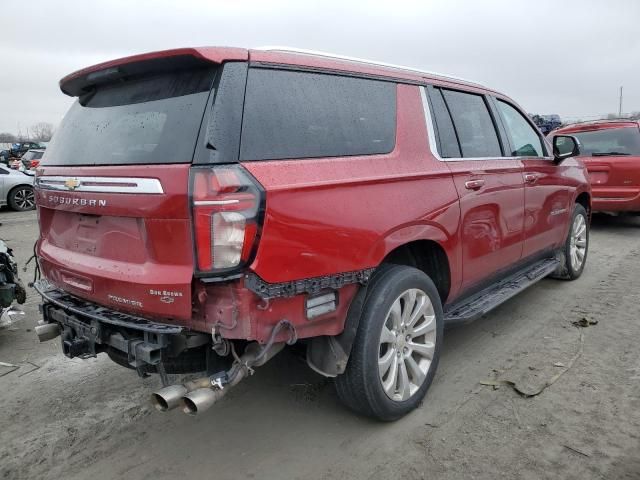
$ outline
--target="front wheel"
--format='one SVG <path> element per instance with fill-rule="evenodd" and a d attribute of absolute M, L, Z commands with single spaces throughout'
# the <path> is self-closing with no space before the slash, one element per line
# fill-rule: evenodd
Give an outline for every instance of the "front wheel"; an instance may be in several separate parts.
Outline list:
<path fill-rule="evenodd" d="M 584 269 L 587 258 L 589 243 L 589 221 L 587 212 L 582 205 L 576 203 L 573 213 L 568 235 L 564 245 L 561 251 L 562 263 L 554 273 L 553 277 L 569 280 L 574 280 L 580 277 Z"/>
<path fill-rule="evenodd" d="M 406 266 L 384 265 L 376 273 L 369 286 L 356 337 L 345 373 L 337 377 L 335 382 L 338 395 L 342 402 L 356 412 L 385 421 L 398 419 L 418 406 L 424 397 L 434 377 L 440 355 L 443 333 L 443 312 L 438 292 L 430 278 L 420 270 Z"/>

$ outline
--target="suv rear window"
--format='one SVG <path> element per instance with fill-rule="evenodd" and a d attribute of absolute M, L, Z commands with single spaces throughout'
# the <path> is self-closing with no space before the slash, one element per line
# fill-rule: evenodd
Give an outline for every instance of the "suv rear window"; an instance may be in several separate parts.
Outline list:
<path fill-rule="evenodd" d="M 610 128 L 594 131 L 577 132 L 567 134 L 577 137 L 581 143 L 581 149 L 582 155 L 588 156 L 621 155 L 636 155 L 640 156 L 640 130 L 636 127 L 622 127 L 620 128 Z"/>
<path fill-rule="evenodd" d="M 44 153 L 45 152 L 33 151 L 28 151 L 23 155 L 22 160 L 34 160 L 41 159 Z"/>
<path fill-rule="evenodd" d="M 200 126 L 215 72 L 213 67 L 134 78 L 120 83 L 103 85 L 79 98 L 69 110 L 46 151 L 43 161 L 43 165 L 109 165 L 187 163 L 191 162 Z"/>
<path fill-rule="evenodd" d="M 304 72 L 254 68 L 249 70 L 243 120 L 240 160 L 261 160 L 382 154 L 391 152 L 395 146 L 396 128 L 396 83 L 335 75 Z"/>

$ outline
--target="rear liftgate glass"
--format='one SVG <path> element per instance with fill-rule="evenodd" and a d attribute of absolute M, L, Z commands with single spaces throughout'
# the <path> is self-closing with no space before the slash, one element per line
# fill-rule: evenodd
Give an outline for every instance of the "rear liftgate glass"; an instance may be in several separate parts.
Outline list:
<path fill-rule="evenodd" d="M 78 165 L 113 165 L 190 163 L 215 72 L 215 67 L 202 67 L 188 70 L 139 76 L 120 80 L 116 83 L 90 87 L 88 91 L 82 94 L 66 115 L 45 155 L 45 164 L 65 166 Z"/>

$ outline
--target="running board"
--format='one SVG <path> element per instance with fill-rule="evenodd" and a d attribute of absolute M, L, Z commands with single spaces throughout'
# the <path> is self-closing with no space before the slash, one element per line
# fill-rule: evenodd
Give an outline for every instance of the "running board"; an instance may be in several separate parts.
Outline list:
<path fill-rule="evenodd" d="M 515 272 L 497 283 L 492 285 L 469 297 L 445 307 L 445 327 L 470 322 L 477 319 L 511 298 L 523 290 L 536 283 L 556 270 L 560 262 L 557 258 L 546 258 Z"/>

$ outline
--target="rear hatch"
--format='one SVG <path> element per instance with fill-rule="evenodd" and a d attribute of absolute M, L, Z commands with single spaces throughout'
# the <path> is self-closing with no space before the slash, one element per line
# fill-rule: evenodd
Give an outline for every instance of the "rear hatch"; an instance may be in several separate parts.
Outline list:
<path fill-rule="evenodd" d="M 212 63 L 177 57 L 174 62 L 162 59 L 111 67 L 84 75 L 85 85 L 75 77 L 61 84 L 62 90 L 79 97 L 65 117 L 47 150 L 37 171 L 37 198 L 41 231 L 38 252 L 43 275 L 56 286 L 79 297 L 119 310 L 166 319 L 191 319 L 191 302 L 194 261 L 189 198 L 189 170 L 216 69 Z"/>
<path fill-rule="evenodd" d="M 588 170 L 595 199 L 617 200 L 632 199 L 640 196 L 640 130 L 635 122 L 628 125 L 573 133 L 581 142 L 582 157 Z"/>

